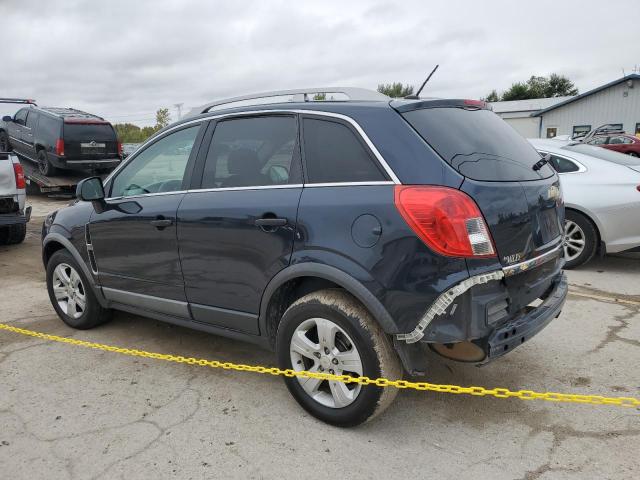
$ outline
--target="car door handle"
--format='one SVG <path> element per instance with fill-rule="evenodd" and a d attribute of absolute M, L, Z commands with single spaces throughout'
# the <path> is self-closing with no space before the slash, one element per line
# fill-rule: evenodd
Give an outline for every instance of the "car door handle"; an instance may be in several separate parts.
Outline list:
<path fill-rule="evenodd" d="M 273 218 L 267 217 L 269 218 L 262 218 L 254 220 L 255 225 L 261 227 L 281 227 L 287 225 L 288 221 L 286 218 Z"/>
<path fill-rule="evenodd" d="M 150 224 L 160 230 L 161 230 L 172 225 L 173 221 L 172 219 L 168 219 L 161 217 L 159 217 L 154 220 L 150 220 Z"/>

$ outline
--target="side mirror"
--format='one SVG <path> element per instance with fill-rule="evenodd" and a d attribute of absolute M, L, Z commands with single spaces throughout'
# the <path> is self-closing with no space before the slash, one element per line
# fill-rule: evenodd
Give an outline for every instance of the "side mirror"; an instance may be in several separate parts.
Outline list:
<path fill-rule="evenodd" d="M 105 197 L 102 181 L 99 177 L 90 177 L 80 181 L 77 186 L 76 191 L 76 196 L 79 200 L 88 201 L 103 201 Z"/>
<path fill-rule="evenodd" d="M 5 122 L 12 122 L 13 120 L 14 119 L 10 116 L 9 116 L 6 115 L 2 117 L 2 121 Z"/>

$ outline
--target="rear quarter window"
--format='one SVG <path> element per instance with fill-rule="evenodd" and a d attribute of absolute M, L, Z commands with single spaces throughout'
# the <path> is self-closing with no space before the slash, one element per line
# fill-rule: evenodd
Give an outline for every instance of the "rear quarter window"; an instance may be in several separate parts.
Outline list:
<path fill-rule="evenodd" d="M 401 114 L 419 134 L 443 159 L 464 176 L 475 180 L 488 181 L 524 181 L 537 180 L 553 176 L 553 171 L 547 164 L 537 171 L 532 168 L 541 159 L 536 150 L 507 123 L 491 111 L 482 109 L 473 110 L 462 108 L 440 107 L 420 109 L 405 112 Z"/>
<path fill-rule="evenodd" d="M 376 162 L 361 141 L 349 127 L 338 122 L 306 118 L 303 121 L 304 152 L 306 171 L 308 183 L 335 183 L 384 181 L 388 180 Z"/>
<path fill-rule="evenodd" d="M 47 140 L 53 141 L 57 140 L 60 136 L 61 130 L 61 121 L 51 117 L 44 115 L 40 115 L 40 119 L 38 125 L 38 131 L 39 135 Z"/>

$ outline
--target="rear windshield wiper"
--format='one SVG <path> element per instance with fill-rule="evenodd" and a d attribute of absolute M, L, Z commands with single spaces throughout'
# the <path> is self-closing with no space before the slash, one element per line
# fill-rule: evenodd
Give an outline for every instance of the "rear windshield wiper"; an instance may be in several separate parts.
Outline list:
<path fill-rule="evenodd" d="M 533 165 L 533 170 L 536 171 L 540 170 L 544 165 L 549 163 L 550 157 L 550 156 L 548 153 L 547 155 Z"/>

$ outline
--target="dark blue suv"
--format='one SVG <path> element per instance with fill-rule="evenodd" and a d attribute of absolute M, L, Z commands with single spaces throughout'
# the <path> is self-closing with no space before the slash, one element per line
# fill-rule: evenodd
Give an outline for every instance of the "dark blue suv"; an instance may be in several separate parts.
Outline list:
<path fill-rule="evenodd" d="M 425 347 L 456 361 L 485 363 L 515 349 L 559 315 L 567 293 L 562 254 L 564 209 L 558 176 L 531 146 L 481 102 L 470 100 L 395 100 L 362 89 L 329 89 L 310 91 L 299 90 L 236 98 L 206 105 L 149 139 L 102 183 L 96 176 L 78 186 L 78 202 L 49 215 L 43 227 L 43 257 L 50 300 L 61 319 L 73 328 L 91 328 L 108 320 L 112 310 L 122 310 L 206 332 L 245 340 L 276 351 L 279 367 L 356 376 L 397 378 L 426 372 Z M 398 390 L 306 378 L 284 379 L 295 399 L 314 416 L 338 426 L 357 425 L 384 410 Z"/>

